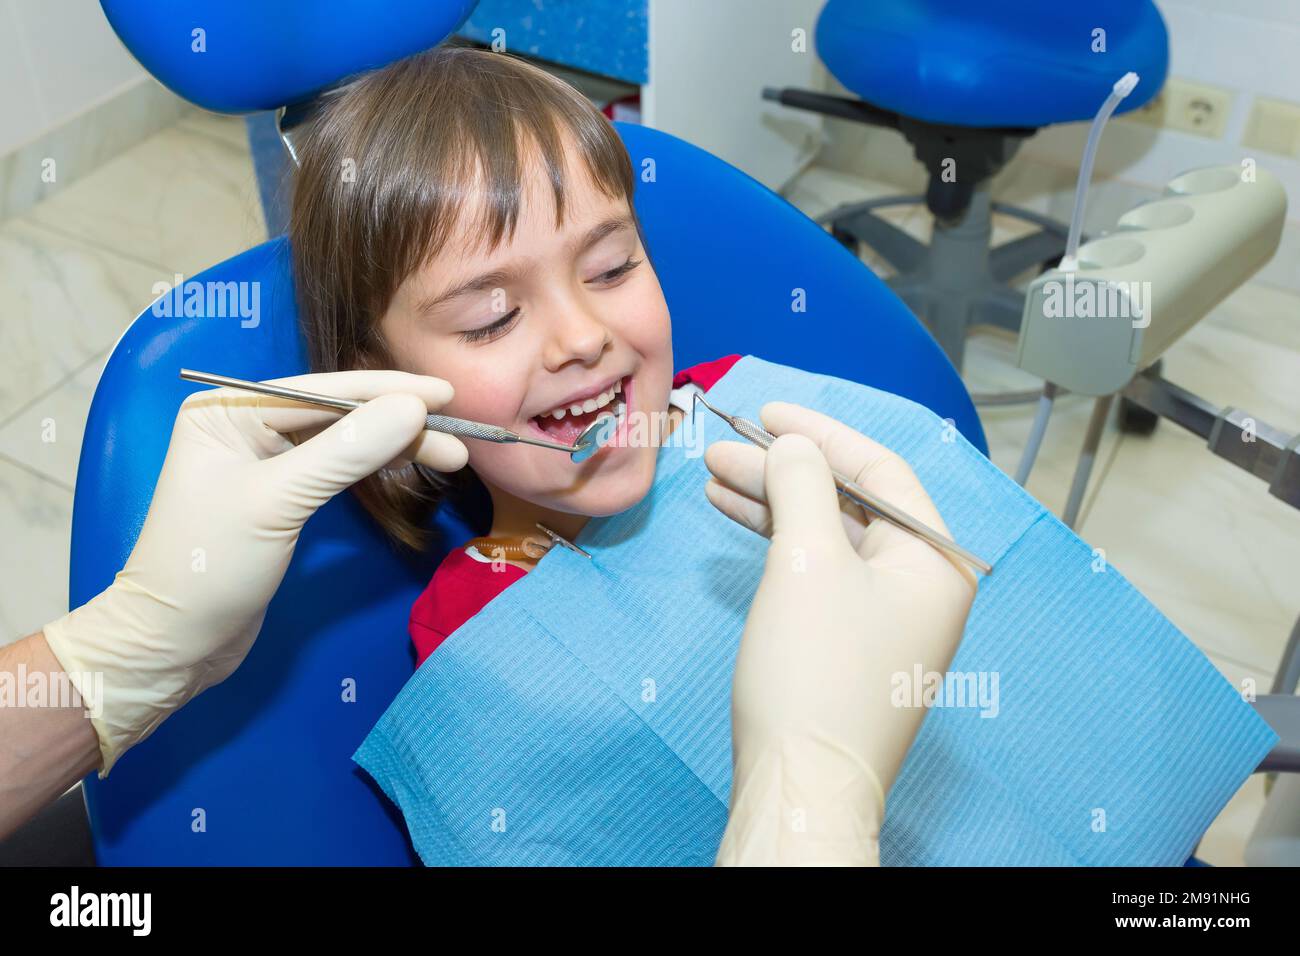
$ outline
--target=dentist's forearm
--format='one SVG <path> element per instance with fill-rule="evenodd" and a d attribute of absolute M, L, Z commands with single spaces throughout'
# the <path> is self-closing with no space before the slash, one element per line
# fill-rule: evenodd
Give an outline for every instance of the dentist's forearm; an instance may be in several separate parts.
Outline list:
<path fill-rule="evenodd" d="M 879 866 L 878 835 L 883 816 L 883 799 L 874 773 L 835 748 L 788 743 L 769 747 L 758 753 L 737 756 L 730 815 L 715 865 L 722 866 Z"/>
<path fill-rule="evenodd" d="M 64 683 L 63 668 L 46 643 L 43 633 L 39 632 L 0 649 L 0 680 L 12 686 L 13 695 L 0 694 L 0 840 L 7 836 L 87 774 L 102 765 L 98 738 L 82 704 L 72 707 L 50 706 L 49 694 L 43 702 L 28 699 L 26 681 L 20 683 L 19 675 L 38 675 L 48 689 Z"/>

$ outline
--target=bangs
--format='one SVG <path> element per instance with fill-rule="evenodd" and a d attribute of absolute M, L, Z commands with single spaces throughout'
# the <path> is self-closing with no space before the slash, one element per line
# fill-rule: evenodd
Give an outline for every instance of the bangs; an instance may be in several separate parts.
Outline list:
<path fill-rule="evenodd" d="M 491 250 L 515 233 L 526 182 L 540 171 L 550 185 L 557 224 L 563 223 L 571 177 L 582 169 L 602 194 L 632 203 L 634 177 L 626 149 L 608 120 L 577 90 L 540 69 L 508 55 L 465 48 L 442 47 L 412 57 L 365 77 L 343 92 L 322 120 L 319 143 L 308 142 L 304 151 L 316 159 L 332 150 L 355 160 L 355 180 L 334 205 L 343 221 L 336 226 L 361 233 L 353 239 L 377 282 L 365 292 L 374 315 L 382 314 L 401 282 L 458 238 Z"/>
<path fill-rule="evenodd" d="M 585 176 L 593 187 L 608 198 L 632 200 L 632 173 L 626 151 L 612 126 L 588 104 L 574 111 L 566 98 L 532 108 L 503 108 L 498 104 L 487 105 L 471 118 L 463 117 L 450 138 L 458 148 L 445 150 L 432 177 L 440 189 L 430 190 L 417 214 L 419 220 L 434 226 L 421 243 L 415 267 L 441 252 L 454 233 L 491 251 L 514 235 L 528 185 L 540 175 L 550 188 L 556 226 L 563 225 L 571 178 Z"/>

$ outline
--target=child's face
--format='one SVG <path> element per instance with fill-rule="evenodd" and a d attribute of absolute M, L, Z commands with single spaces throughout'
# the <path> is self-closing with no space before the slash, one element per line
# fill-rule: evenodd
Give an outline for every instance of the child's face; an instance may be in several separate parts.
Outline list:
<path fill-rule="evenodd" d="M 472 247 L 461 227 L 440 254 L 403 282 L 379 327 L 401 369 L 447 379 L 455 388 L 454 400 L 442 409 L 444 414 L 500 425 L 518 433 L 571 444 L 576 433 L 601 414 L 601 410 L 555 419 L 552 410 L 606 394 L 617 385 L 610 411 L 626 400 L 628 416 L 660 416 L 666 411 L 673 372 L 670 318 L 660 285 L 643 248 L 626 201 L 609 199 L 593 184 L 581 162 L 570 162 L 565 175 L 565 222 L 556 225 L 552 187 L 544 172 L 531 166 L 523 184 L 516 232 L 493 251 Z M 562 452 L 522 443 L 498 444 L 468 439 L 469 463 L 484 484 L 551 510 L 596 517 L 621 512 L 642 499 L 653 481 L 657 448 L 628 446 L 626 422 L 608 445 L 579 465 Z"/>

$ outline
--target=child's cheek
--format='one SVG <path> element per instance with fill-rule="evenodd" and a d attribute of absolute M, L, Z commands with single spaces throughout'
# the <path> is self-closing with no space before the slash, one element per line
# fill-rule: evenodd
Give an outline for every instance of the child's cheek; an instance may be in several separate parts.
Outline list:
<path fill-rule="evenodd" d="M 468 440 L 465 445 L 469 451 L 468 465 L 481 480 L 498 487 L 504 484 L 510 473 L 510 463 L 504 459 L 503 450 L 513 450 L 517 456 L 520 446 L 508 446 L 479 441 Z"/>
<path fill-rule="evenodd" d="M 645 282 L 637 285 L 621 311 L 623 333 L 638 352 L 647 357 L 656 358 L 671 354 L 671 323 L 668 308 L 656 276 L 650 272 Z"/>
<path fill-rule="evenodd" d="M 444 413 L 456 417 L 513 428 L 520 406 L 521 396 L 513 395 L 503 382 L 501 387 L 494 388 L 492 384 L 476 374 L 451 379 L 455 392 L 454 399 L 443 408 Z"/>

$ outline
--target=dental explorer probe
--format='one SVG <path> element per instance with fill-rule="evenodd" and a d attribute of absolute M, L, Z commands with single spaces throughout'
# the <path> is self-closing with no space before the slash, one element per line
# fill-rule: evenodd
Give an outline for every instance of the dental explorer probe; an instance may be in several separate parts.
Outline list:
<path fill-rule="evenodd" d="M 838 492 L 883 519 L 925 541 L 936 548 L 950 553 L 987 575 L 993 570 L 991 565 L 922 522 L 884 502 L 832 469 L 832 474 Z M 693 398 L 721 418 L 736 432 L 754 444 L 767 450 L 777 438 L 752 421 L 736 416 L 728 415 L 713 407 L 697 392 Z"/>
<path fill-rule="evenodd" d="M 428 414 L 424 429 L 441 432 L 463 438 L 471 438 L 497 443 L 513 443 L 520 442 L 570 453 L 573 462 L 584 461 L 610 439 L 615 430 L 607 424 L 617 420 L 613 415 L 602 416 L 585 429 L 572 446 L 521 435 L 500 426 L 436 414 Z M 182 379 L 210 385 L 233 388 L 320 406 L 348 411 L 360 407 L 365 402 L 320 394 L 269 383 L 257 382 L 182 368 L 179 375 Z"/>

